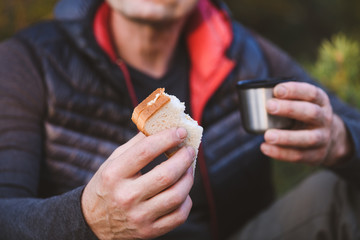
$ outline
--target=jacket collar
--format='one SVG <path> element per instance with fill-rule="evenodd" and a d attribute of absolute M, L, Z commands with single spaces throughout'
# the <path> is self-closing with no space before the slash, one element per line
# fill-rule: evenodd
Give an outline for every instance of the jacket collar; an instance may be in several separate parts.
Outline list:
<path fill-rule="evenodd" d="M 207 103 L 211 97 L 230 73 L 236 63 L 227 57 L 226 53 L 232 42 L 233 36 L 231 22 L 226 12 L 221 9 L 216 8 L 209 0 L 200 0 L 196 10 L 190 19 L 187 32 L 187 38 L 189 53 L 192 64 L 192 68 L 190 74 L 190 85 L 191 107 L 194 119 L 201 123 L 202 113 Z"/>

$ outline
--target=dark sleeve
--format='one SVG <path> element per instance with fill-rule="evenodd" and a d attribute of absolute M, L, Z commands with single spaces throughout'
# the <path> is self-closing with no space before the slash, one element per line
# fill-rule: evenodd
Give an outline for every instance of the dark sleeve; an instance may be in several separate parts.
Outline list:
<path fill-rule="evenodd" d="M 334 112 L 342 119 L 351 138 L 353 145 L 353 154 L 345 163 L 331 168 L 331 169 L 349 182 L 360 188 L 360 113 L 358 110 L 344 103 L 332 93 L 311 78 L 294 60 L 278 48 L 265 39 L 258 36 L 256 36 L 259 43 L 269 64 L 269 69 L 272 76 L 292 76 L 296 78 L 300 81 L 308 82 L 320 87 L 326 91 L 329 97 Z"/>
<path fill-rule="evenodd" d="M 75 189 L 65 194 L 46 199 L 37 198 L 41 163 L 43 156 L 43 132 L 46 100 L 44 84 L 41 79 L 41 69 L 36 66 L 36 60 L 31 53 L 31 51 L 17 40 L 12 39 L 0 44 L 0 239 L 96 239 L 84 220 L 81 209 L 81 200 L 82 188 Z"/>

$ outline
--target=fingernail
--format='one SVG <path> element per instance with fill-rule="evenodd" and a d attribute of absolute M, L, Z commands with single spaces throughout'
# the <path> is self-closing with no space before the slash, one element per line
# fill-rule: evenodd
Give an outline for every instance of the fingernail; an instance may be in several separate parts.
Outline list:
<path fill-rule="evenodd" d="M 189 146 L 187 148 L 188 153 L 192 156 L 193 159 L 195 156 L 195 151 L 193 147 Z"/>
<path fill-rule="evenodd" d="M 278 105 L 276 101 L 275 100 L 271 100 L 271 99 L 267 101 L 266 107 L 268 111 L 268 112 L 273 113 L 275 113 L 277 111 L 278 107 Z"/>
<path fill-rule="evenodd" d="M 267 132 L 265 135 L 265 140 L 269 143 L 276 143 L 277 139 L 278 139 L 278 135 L 276 133 L 269 131 L 271 132 Z"/>
<path fill-rule="evenodd" d="M 185 128 L 178 128 L 176 131 L 177 136 L 181 139 L 182 139 L 186 138 L 187 134 L 187 132 Z"/>
<path fill-rule="evenodd" d="M 276 97 L 284 97 L 286 95 L 287 91 L 287 89 L 285 87 L 281 86 L 277 86 L 276 88 L 275 86 L 275 90 L 274 92 Z"/>

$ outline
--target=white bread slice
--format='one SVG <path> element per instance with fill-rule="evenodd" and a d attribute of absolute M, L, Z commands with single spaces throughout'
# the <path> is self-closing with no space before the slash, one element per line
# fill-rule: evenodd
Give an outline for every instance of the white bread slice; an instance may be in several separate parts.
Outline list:
<path fill-rule="evenodd" d="M 203 128 L 185 112 L 185 104 L 181 102 L 176 96 L 166 94 L 164 88 L 158 88 L 134 109 L 132 117 L 133 122 L 136 124 L 138 129 L 146 135 L 148 136 L 173 127 L 184 127 L 187 131 L 187 137 L 184 142 L 184 145 L 191 146 L 195 149 L 197 155 L 199 146 L 200 146 L 203 130 Z M 168 152 L 166 154 L 172 156 L 181 146 Z M 195 161 L 193 167 L 195 170 Z"/>

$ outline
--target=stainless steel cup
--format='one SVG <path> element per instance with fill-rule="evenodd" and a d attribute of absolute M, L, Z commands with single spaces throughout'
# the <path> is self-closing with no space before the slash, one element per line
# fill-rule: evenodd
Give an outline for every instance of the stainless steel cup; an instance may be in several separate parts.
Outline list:
<path fill-rule="evenodd" d="M 271 115 L 267 113 L 266 108 L 266 104 L 267 100 L 273 98 L 273 88 L 278 84 L 284 82 L 290 81 L 294 81 L 294 78 L 266 78 L 262 79 L 256 79 L 242 80 L 237 83 L 237 90 L 239 98 L 239 102 L 240 110 L 244 128 L 247 132 L 251 133 L 260 134 L 264 133 L 268 129 L 272 128 L 285 129 L 290 128 L 294 124 L 294 120 L 288 118 Z"/>

